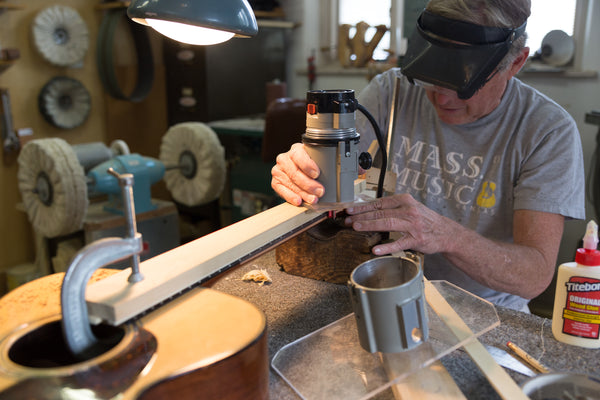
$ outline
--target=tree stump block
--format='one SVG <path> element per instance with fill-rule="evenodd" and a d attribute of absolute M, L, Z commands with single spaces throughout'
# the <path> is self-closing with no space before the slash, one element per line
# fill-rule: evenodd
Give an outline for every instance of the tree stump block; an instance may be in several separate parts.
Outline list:
<path fill-rule="evenodd" d="M 339 226 L 334 220 L 328 219 L 295 237 L 279 245 L 276 249 L 276 261 L 283 270 L 290 274 L 333 283 L 344 284 L 348 282 L 351 272 L 360 264 L 376 256 L 370 252 L 372 248 L 384 240 L 384 234 L 380 232 L 358 232 L 348 228 Z"/>

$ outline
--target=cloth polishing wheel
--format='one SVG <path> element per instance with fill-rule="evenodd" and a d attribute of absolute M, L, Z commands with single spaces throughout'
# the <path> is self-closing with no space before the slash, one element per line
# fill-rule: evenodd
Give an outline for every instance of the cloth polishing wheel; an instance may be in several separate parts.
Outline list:
<path fill-rule="evenodd" d="M 31 223 L 36 231 L 49 238 L 66 235 L 81 229 L 88 205 L 86 177 L 83 170 L 72 147 L 61 138 L 35 139 L 26 144 L 22 149 L 18 158 L 18 185 L 26 212 Z"/>
<path fill-rule="evenodd" d="M 167 187 L 174 199 L 178 202 L 190 207 L 205 204 L 218 198 L 222 192 L 225 183 L 226 171 L 225 152 L 215 132 L 205 124 L 197 122 L 187 122 L 173 125 L 162 138 L 159 157 L 167 169 L 164 178 Z"/>
<path fill-rule="evenodd" d="M 71 66 L 82 62 L 89 46 L 89 32 L 86 24 L 77 11 L 71 7 L 58 5 L 54 5 L 44 9 L 37 14 L 33 22 L 32 29 L 34 45 L 38 51 L 46 60 L 55 65 L 62 66 Z"/>
<path fill-rule="evenodd" d="M 65 129 L 71 129 L 81 125 L 87 118 L 90 112 L 91 106 L 91 98 L 89 93 L 85 87 L 77 80 L 66 77 L 54 77 L 41 89 L 38 99 L 39 109 L 45 120 L 54 126 Z"/>

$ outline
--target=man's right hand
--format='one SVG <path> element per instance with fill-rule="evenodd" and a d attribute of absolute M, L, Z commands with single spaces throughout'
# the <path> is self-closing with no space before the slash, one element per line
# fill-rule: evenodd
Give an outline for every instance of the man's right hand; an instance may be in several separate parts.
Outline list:
<path fill-rule="evenodd" d="M 271 186 L 281 197 L 291 204 L 298 206 L 305 202 L 311 204 L 317 203 L 319 198 L 323 196 L 324 192 L 324 187 L 316 179 L 320 173 L 319 167 L 309 156 L 300 142 L 292 145 L 288 152 L 279 154 L 276 160 L 276 164 L 272 169 L 272 179 Z"/>

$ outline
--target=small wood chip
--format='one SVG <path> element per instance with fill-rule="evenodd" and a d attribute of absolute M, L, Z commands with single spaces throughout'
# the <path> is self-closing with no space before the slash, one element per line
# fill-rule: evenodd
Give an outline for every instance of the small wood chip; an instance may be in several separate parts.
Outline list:
<path fill-rule="evenodd" d="M 251 281 L 258 282 L 261 286 L 266 282 L 271 283 L 272 281 L 267 271 L 263 269 L 256 269 L 248 272 L 241 278 L 244 281 Z"/>

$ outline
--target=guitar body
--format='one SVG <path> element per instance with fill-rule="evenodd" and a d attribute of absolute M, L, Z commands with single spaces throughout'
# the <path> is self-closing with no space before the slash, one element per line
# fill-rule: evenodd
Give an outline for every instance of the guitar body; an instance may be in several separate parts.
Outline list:
<path fill-rule="evenodd" d="M 113 398 L 146 400 L 157 399 L 268 399 L 268 381 L 269 371 L 265 315 L 253 305 L 236 297 L 202 287 L 193 289 L 136 320 L 117 327 L 101 325 L 93 329 L 96 336 L 106 343 L 106 352 L 85 361 L 72 360 L 62 337 L 59 297 L 63 274 L 55 274 L 23 285 L 0 299 L 0 399 L 63 399 L 82 398 L 109 399 Z M 98 280 L 108 272 L 96 272 L 92 280 Z"/>

